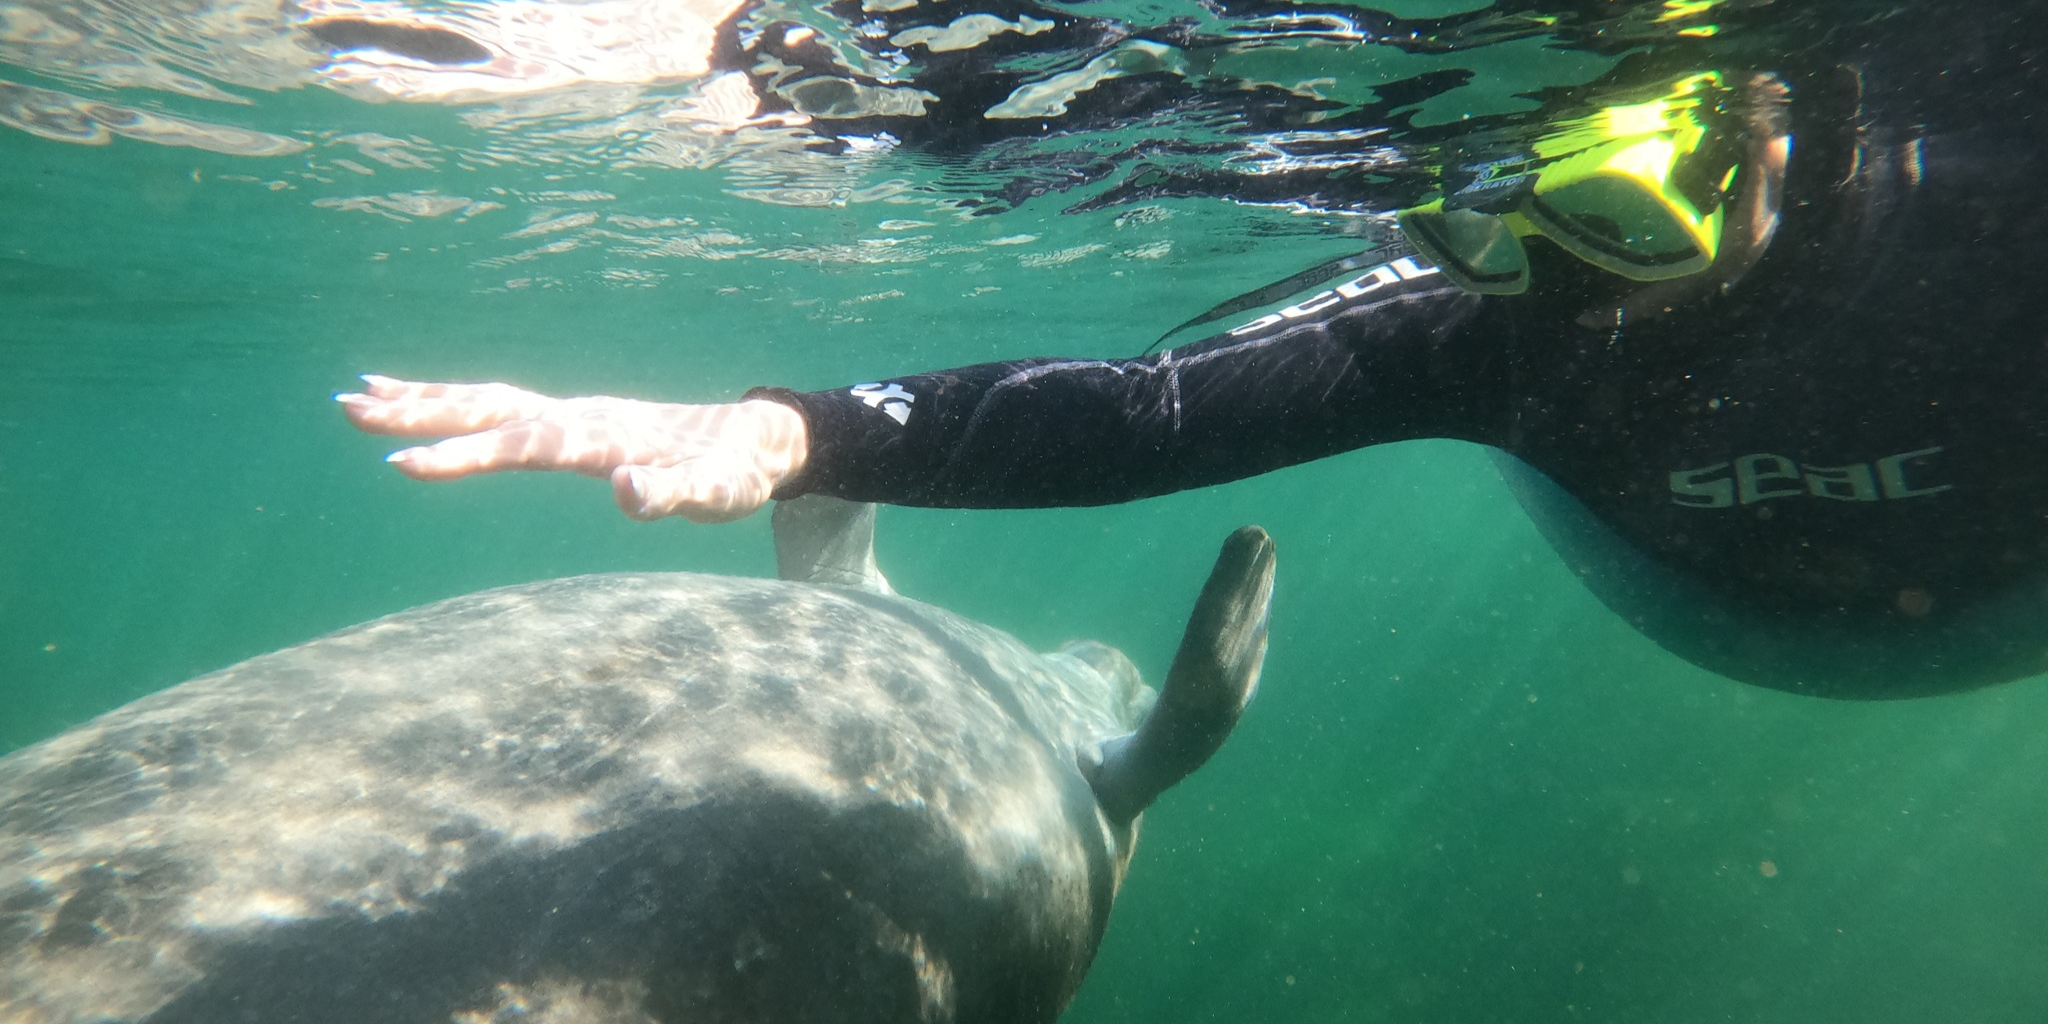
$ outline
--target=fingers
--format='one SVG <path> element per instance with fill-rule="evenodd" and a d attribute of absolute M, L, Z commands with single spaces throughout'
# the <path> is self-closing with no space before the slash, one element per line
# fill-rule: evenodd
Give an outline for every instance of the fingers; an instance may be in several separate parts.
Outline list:
<path fill-rule="evenodd" d="M 353 425 L 368 433 L 407 436 L 468 434 L 517 420 L 539 419 L 547 414 L 557 400 L 503 383 L 461 384 L 409 382 L 366 373 L 364 393 L 345 393 L 334 396 Z"/>
<path fill-rule="evenodd" d="M 765 475 L 743 461 L 708 455 L 667 467 L 636 465 L 621 466 L 612 473 L 613 495 L 620 508 L 630 517 L 645 521 L 676 515 L 702 525 L 734 521 L 752 514 L 768 501 L 774 484 Z"/>
<path fill-rule="evenodd" d="M 523 468 L 569 468 L 552 465 L 564 450 L 561 428 L 529 422 L 520 422 L 488 430 L 447 439 L 431 445 L 412 447 L 393 452 L 385 458 L 407 476 L 424 481 L 445 481 L 475 474 Z"/>
<path fill-rule="evenodd" d="M 386 460 L 414 479 L 430 481 L 450 480 L 475 474 L 519 469 L 526 470 L 572 471 L 592 476 L 607 476 L 618 465 L 638 461 L 654 461 L 662 452 L 626 424 L 610 423 L 600 417 L 582 417 L 565 420 L 521 420 L 501 424 L 493 428 L 391 453 Z"/>

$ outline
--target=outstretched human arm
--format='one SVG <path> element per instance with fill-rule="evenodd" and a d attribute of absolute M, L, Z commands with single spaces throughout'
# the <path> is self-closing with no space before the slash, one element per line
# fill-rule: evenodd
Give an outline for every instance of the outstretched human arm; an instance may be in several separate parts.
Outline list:
<path fill-rule="evenodd" d="M 988 364 L 809 393 L 760 388 L 733 405 L 691 406 L 602 398 L 552 399 L 505 385 L 414 384 L 371 376 L 368 394 L 339 396 L 358 427 L 375 433 L 462 436 L 393 454 L 399 467 L 415 478 L 437 480 L 508 469 L 556 469 L 611 477 L 620 507 L 641 519 L 676 514 L 704 523 L 740 518 L 769 499 L 816 491 L 856 500 L 947 507 L 1040 507 L 1113 503 L 1241 478 L 1375 443 L 1430 435 L 1495 441 L 1505 405 L 1501 354 L 1475 319 L 1479 305 L 1425 265 L 1399 259 L 1371 269 L 1243 329 L 1178 349 L 1133 360 L 1038 359 Z"/>
<path fill-rule="evenodd" d="M 986 364 L 815 393 L 765 392 L 802 408 L 812 437 L 809 462 L 777 491 L 778 497 L 816 491 L 856 500 L 941 507 L 1041 507 L 1109 504 L 1240 479 L 1373 444 L 1431 435 L 1493 441 L 1504 405 L 1497 350 L 1469 343 L 1473 298 L 1432 275 L 1364 301 L 1134 360 L 1037 359 Z"/>

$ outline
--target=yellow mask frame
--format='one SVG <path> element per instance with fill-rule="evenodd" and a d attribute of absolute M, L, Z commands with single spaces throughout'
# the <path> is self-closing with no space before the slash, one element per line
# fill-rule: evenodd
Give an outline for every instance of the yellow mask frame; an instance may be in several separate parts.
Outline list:
<path fill-rule="evenodd" d="M 1476 165 L 1477 178 L 1456 192 L 1397 213 L 1397 221 L 1410 242 L 1459 286 L 1479 293 L 1512 294 L 1527 290 L 1530 270 L 1523 239 L 1541 235 L 1583 261 L 1634 281 L 1660 281 L 1691 275 L 1709 268 L 1718 256 L 1725 216 L 1724 200 L 1740 168 L 1733 160 L 1717 159 L 1724 147 L 1714 146 L 1703 112 L 1722 91 L 1719 72 L 1705 72 L 1680 79 L 1663 97 L 1645 103 L 1609 107 L 1565 126 L 1535 143 L 1533 156 Z"/>

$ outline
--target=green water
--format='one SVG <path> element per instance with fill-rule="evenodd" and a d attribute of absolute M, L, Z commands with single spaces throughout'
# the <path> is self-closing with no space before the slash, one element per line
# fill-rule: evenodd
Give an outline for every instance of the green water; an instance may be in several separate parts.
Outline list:
<path fill-rule="evenodd" d="M 1222 754 L 1152 811 L 1105 945 L 1068 1022 L 2015 1021 L 2048 1020 L 2048 828 L 2039 811 L 2048 768 L 2048 679 L 1933 700 L 1867 705 L 1821 702 L 1732 684 L 1669 657 L 1602 608 L 1544 545 L 1478 449 L 1424 441 L 1374 449 L 1236 484 L 1108 509 L 1013 512 L 884 511 L 879 554 L 898 589 L 1050 646 L 1083 635 L 1118 644 L 1158 680 L 1218 542 L 1236 524 L 1259 522 L 1278 540 L 1281 569 L 1264 691 Z M 451 140 L 470 130 L 446 110 L 358 105 L 325 94 L 285 92 L 247 116 L 269 126 L 320 125 L 305 153 L 249 159 L 120 139 L 89 147 L 0 128 L 0 751 L 17 747 L 190 676 L 414 604 L 515 581 L 616 569 L 772 572 L 765 517 L 718 528 L 626 522 L 597 483 L 571 478 L 500 477 L 432 487 L 406 481 L 379 461 L 390 443 L 351 432 L 327 397 L 367 370 L 419 379 L 504 379 L 551 392 L 716 400 L 763 382 L 815 388 L 994 357 L 1128 354 L 1211 302 L 1347 248 L 1344 222 L 1186 199 L 1149 204 L 1155 215 L 1057 217 L 1057 202 L 970 222 L 888 189 L 809 209 L 737 199 L 720 171 L 607 171 L 600 161 L 411 169 L 364 160 L 348 131 Z M 501 204 L 494 211 L 398 219 L 320 201 L 427 191 Z"/>

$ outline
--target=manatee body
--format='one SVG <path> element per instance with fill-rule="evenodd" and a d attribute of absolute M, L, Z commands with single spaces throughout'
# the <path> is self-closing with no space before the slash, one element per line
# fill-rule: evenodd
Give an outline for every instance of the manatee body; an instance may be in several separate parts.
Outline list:
<path fill-rule="evenodd" d="M 404 612 L 192 680 L 0 760 L 0 1022 L 587 1021 L 1051 1021 L 1073 994 L 1098 944 L 1146 802 L 1215 750 L 1255 685 L 1271 571 L 1271 542 L 1242 530 L 1227 546 L 1157 705 L 1126 659 L 1096 644 L 1041 656 L 1002 632 L 876 589 L 687 574 L 604 574 L 497 589 Z"/>

